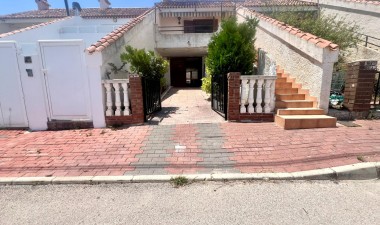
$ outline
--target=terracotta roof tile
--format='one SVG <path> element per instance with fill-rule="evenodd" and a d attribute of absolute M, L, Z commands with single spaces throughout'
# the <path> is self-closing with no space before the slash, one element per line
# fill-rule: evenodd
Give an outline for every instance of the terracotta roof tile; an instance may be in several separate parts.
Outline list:
<path fill-rule="evenodd" d="M 154 10 L 154 8 L 152 8 L 147 10 L 143 13 L 128 23 L 116 29 L 102 38 L 97 42 L 93 44 L 89 47 L 88 46 L 87 51 L 91 54 L 97 51 L 97 52 L 101 52 L 103 50 L 111 44 L 116 41 L 120 38 L 128 31 L 134 27 L 136 25 L 143 21 L 143 20 L 146 16 L 148 14 Z"/>
<path fill-rule="evenodd" d="M 41 27 L 46 26 L 50 24 L 65 20 L 71 17 L 65 17 L 67 18 L 56 19 L 52 21 L 47 22 L 36 25 L 35 25 L 28 27 L 17 30 L 12 31 L 7 33 L 0 34 L 0 38 L 3 38 L 9 36 L 26 31 L 34 29 Z"/>
<path fill-rule="evenodd" d="M 231 1 L 194 1 L 188 0 L 190 1 L 169 1 L 157 3 L 156 6 L 159 8 L 205 8 L 209 8 L 220 7 L 221 5 L 224 7 L 233 7 L 236 5 Z"/>
<path fill-rule="evenodd" d="M 86 18 L 111 18 L 115 17 L 122 18 L 135 18 L 150 8 L 111 8 L 107 9 L 93 8 L 83 8 L 81 13 L 81 17 Z M 34 18 L 34 19 L 38 18 L 42 19 L 57 18 L 63 18 L 67 16 L 66 9 L 50 9 L 48 10 L 36 10 L 17 13 L 6 15 L 0 16 L 0 19 L 29 19 Z M 73 13 L 71 10 L 71 16 Z"/>
<path fill-rule="evenodd" d="M 235 7 L 235 2 L 242 5 L 246 7 L 250 7 L 269 6 L 267 5 L 276 6 L 312 6 L 317 5 L 316 3 L 297 0 L 248 0 L 244 1 L 230 0 L 231 1 L 226 0 L 222 1 L 212 0 L 206 1 L 208 0 L 198 1 L 191 0 L 187 1 L 167 1 L 158 3 L 156 7 L 163 8 L 196 8 L 194 7 L 201 8 L 206 8 L 221 7 L 221 3 L 223 7 Z"/>
<path fill-rule="evenodd" d="M 298 0 L 246 0 L 242 5 L 246 7 L 251 7 L 270 6 L 315 6 L 318 4 L 313 2 L 309 2 Z"/>
<path fill-rule="evenodd" d="M 321 38 L 309 33 L 304 32 L 297 28 L 288 25 L 272 18 L 269 20 L 270 17 L 266 16 L 251 9 L 242 6 L 238 6 L 248 11 L 253 14 L 258 18 L 262 20 L 269 21 L 274 25 L 280 28 L 285 30 L 291 34 L 303 39 L 314 44 L 319 47 L 324 48 L 328 48 L 331 50 L 338 50 L 339 46 L 327 40 Z"/>

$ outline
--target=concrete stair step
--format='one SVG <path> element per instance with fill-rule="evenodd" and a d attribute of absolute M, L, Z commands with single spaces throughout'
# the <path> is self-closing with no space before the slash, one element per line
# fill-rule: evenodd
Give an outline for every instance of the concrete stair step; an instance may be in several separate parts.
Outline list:
<path fill-rule="evenodd" d="M 277 111 L 277 115 L 323 115 L 325 114 L 323 109 L 313 108 L 289 108 L 285 109 L 278 109 Z"/>
<path fill-rule="evenodd" d="M 281 77 L 277 77 L 276 82 L 276 84 L 281 83 L 287 83 L 287 81 L 288 83 L 287 78 Z"/>
<path fill-rule="evenodd" d="M 275 94 L 296 94 L 298 93 L 298 89 L 296 88 L 280 88 L 276 87 L 275 92 Z"/>
<path fill-rule="evenodd" d="M 332 128 L 336 127 L 337 118 L 323 115 L 276 115 L 275 118 L 275 123 L 279 126 L 284 128 L 285 129 L 301 129 L 322 128 Z"/>
<path fill-rule="evenodd" d="M 281 101 L 276 101 L 276 108 L 280 109 L 283 108 L 312 108 L 313 106 L 313 101 L 303 100 L 283 100 Z"/>
<path fill-rule="evenodd" d="M 305 100 L 306 97 L 305 94 L 277 94 L 276 97 L 277 100 Z"/>
<path fill-rule="evenodd" d="M 276 88 L 281 88 L 279 89 L 284 88 L 284 89 L 287 88 L 292 88 L 292 83 L 288 82 L 283 82 L 277 83 L 276 81 Z"/>

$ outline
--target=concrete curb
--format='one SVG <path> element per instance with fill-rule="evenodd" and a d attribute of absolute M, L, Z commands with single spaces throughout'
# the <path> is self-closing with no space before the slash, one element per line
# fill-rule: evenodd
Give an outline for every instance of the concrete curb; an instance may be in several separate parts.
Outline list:
<path fill-rule="evenodd" d="M 0 178 L 0 185 L 35 185 L 58 184 L 93 184 L 126 183 L 149 183 L 168 182 L 173 178 L 180 176 L 186 177 L 189 181 L 225 181 L 248 180 L 262 180 L 266 181 L 271 180 L 351 180 L 365 180 L 380 179 L 380 162 L 364 162 L 366 163 L 361 163 L 337 167 L 298 172 L 286 173 L 238 173 L 216 174 L 199 174 L 177 175 L 139 175 L 117 176 L 88 176 L 66 177 L 10 177 Z"/>

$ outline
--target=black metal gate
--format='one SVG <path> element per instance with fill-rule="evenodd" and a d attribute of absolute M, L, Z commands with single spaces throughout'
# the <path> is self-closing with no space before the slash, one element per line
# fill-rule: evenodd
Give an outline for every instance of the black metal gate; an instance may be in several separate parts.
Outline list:
<path fill-rule="evenodd" d="M 376 73 L 375 80 L 373 94 L 372 98 L 371 105 L 373 108 L 380 108 L 380 71 L 379 71 Z"/>
<path fill-rule="evenodd" d="M 156 79 L 142 78 L 143 96 L 143 103 L 144 109 L 145 121 L 147 121 L 147 116 L 148 116 L 156 112 L 161 110 L 161 95 L 160 80 Z"/>
<path fill-rule="evenodd" d="M 227 75 L 214 75 L 213 77 L 212 75 L 211 90 L 211 103 L 212 109 L 222 116 L 227 120 L 227 110 L 228 92 L 228 88 Z"/>

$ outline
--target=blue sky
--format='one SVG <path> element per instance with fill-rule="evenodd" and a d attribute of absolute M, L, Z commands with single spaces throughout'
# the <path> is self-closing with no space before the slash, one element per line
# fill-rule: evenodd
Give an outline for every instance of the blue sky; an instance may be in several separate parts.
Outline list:
<path fill-rule="evenodd" d="M 2 15 L 19 12 L 38 9 L 34 0 L 0 0 L 0 15 Z M 109 0 L 112 4 L 111 6 L 115 8 L 118 7 L 149 7 L 154 5 L 154 2 L 158 2 L 161 0 Z M 79 2 L 81 4 L 82 8 L 99 7 L 98 0 L 68 0 L 70 8 L 73 1 Z M 64 0 L 48 0 L 52 8 L 64 8 Z"/>

